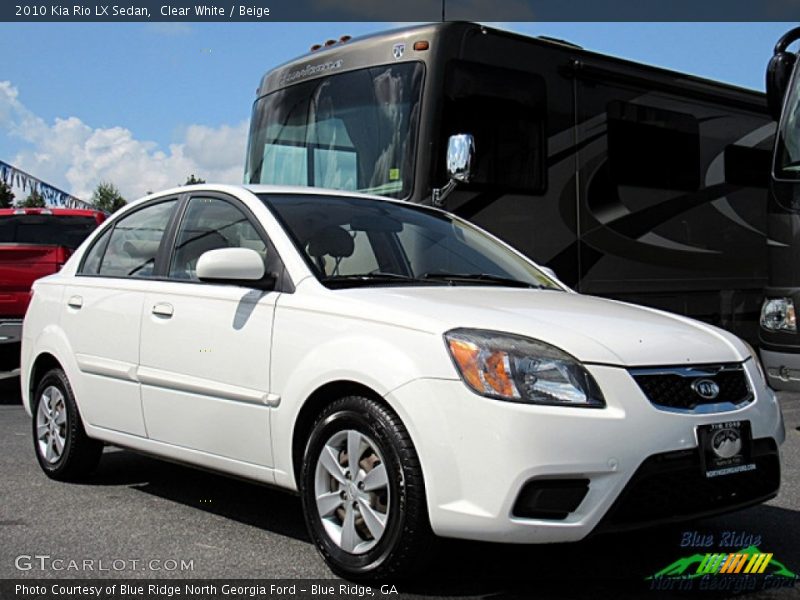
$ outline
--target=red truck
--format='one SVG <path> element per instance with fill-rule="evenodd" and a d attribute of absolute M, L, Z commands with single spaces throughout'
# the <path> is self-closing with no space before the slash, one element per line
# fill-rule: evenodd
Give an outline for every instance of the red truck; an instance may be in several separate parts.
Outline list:
<path fill-rule="evenodd" d="M 107 217 L 102 211 L 86 209 L 46 208 L 12 208 L 0 210 L 0 380 L 16 376 L 19 368 L 21 323 L 30 300 L 30 291 L 34 280 L 58 271 L 77 247 Z"/>

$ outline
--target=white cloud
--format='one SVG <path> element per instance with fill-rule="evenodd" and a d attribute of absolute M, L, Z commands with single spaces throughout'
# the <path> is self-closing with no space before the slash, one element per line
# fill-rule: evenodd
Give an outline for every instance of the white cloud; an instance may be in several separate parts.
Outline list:
<path fill-rule="evenodd" d="M 76 117 L 58 118 L 52 123 L 47 123 L 24 106 L 19 99 L 18 90 L 9 81 L 0 81 L 0 130 L 22 141 L 23 148 L 8 160 L 17 167 L 80 198 L 88 200 L 99 181 L 113 182 L 130 201 L 149 192 L 179 185 L 192 173 L 210 182 L 239 183 L 242 177 L 248 122 L 211 128 L 204 125 L 191 125 L 184 130 L 181 140 L 164 149 L 154 142 L 137 139 L 132 131 L 123 127 L 93 128 Z"/>

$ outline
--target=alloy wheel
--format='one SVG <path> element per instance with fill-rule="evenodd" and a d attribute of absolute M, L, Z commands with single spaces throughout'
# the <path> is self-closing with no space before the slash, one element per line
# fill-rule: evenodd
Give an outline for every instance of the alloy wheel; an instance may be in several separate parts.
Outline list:
<path fill-rule="evenodd" d="M 64 395 L 56 386 L 48 386 L 41 393 L 37 414 L 37 438 L 39 451 L 42 457 L 51 464 L 55 463 L 61 458 L 66 444 L 67 426 L 67 410 Z"/>
<path fill-rule="evenodd" d="M 377 444 L 361 432 L 350 429 L 336 432 L 325 443 L 317 460 L 315 472 L 315 494 L 317 511 L 326 532 L 332 541 L 344 551 L 353 554 L 364 554 L 376 546 L 386 530 L 391 498 L 386 466 Z"/>

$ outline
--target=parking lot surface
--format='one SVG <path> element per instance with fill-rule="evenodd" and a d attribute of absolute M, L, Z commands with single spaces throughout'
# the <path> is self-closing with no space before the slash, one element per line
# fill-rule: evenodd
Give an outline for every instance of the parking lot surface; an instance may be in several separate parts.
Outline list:
<path fill-rule="evenodd" d="M 0 391 L 0 578 L 75 578 L 110 577 L 185 578 L 332 578 L 307 536 L 299 500 L 295 495 L 108 447 L 97 471 L 86 481 L 72 485 L 51 481 L 40 471 L 32 449 L 30 421 L 22 409 L 15 386 L 4 383 Z M 426 578 L 403 584 L 401 591 L 424 597 L 509 597 L 537 589 L 547 580 L 548 597 L 578 597 L 574 590 L 585 587 L 586 597 L 632 583 L 641 591 L 643 579 L 693 551 L 681 545 L 688 535 L 711 536 L 717 544 L 726 535 L 743 542 L 757 541 L 761 552 L 770 552 L 788 568 L 800 574 L 800 394 L 781 394 L 788 439 L 782 448 L 783 482 L 779 496 L 767 504 L 720 517 L 631 534 L 598 536 L 580 543 L 533 547 L 490 544 L 446 540 L 438 544 Z M 749 597 L 800 597 L 800 588 L 751 593 Z M 561 585 L 571 591 L 558 593 Z"/>

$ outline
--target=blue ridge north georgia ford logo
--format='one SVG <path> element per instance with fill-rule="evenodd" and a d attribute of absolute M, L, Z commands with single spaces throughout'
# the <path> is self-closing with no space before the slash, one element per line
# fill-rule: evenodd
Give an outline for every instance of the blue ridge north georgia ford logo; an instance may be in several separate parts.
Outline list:
<path fill-rule="evenodd" d="M 711 446 L 714 453 L 722 459 L 730 458 L 738 455 L 742 449 L 742 443 L 741 436 L 737 429 L 731 428 L 723 428 L 716 432 L 711 439 Z"/>

